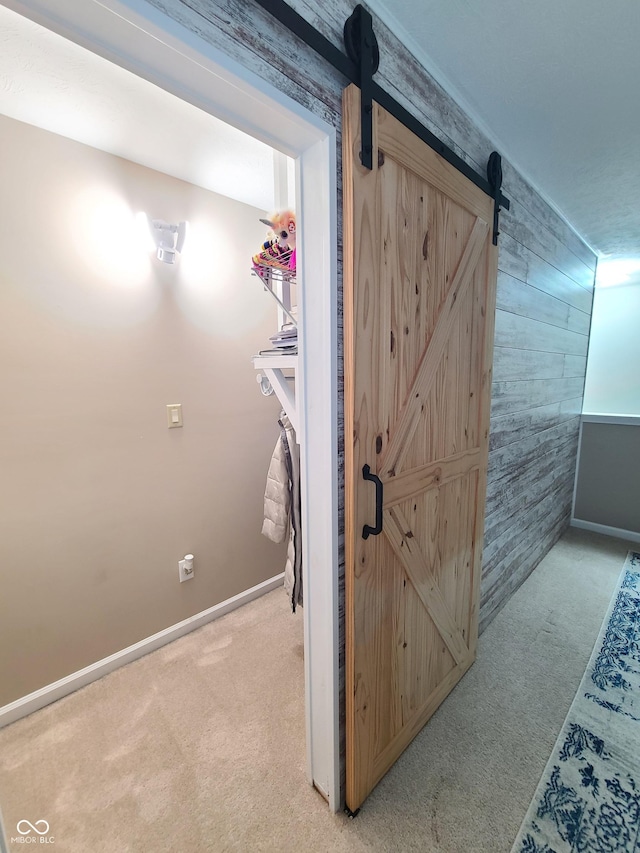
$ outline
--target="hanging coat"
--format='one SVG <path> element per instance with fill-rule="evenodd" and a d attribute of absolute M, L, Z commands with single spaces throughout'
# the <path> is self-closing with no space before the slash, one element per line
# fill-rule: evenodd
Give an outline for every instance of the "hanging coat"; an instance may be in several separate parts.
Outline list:
<path fill-rule="evenodd" d="M 287 554 L 285 569 L 284 586 L 294 613 L 297 605 L 303 603 L 302 584 L 301 514 L 300 507 L 300 472 L 299 449 L 293 428 L 286 414 L 282 412 L 279 422 L 280 436 L 276 444 L 269 467 L 264 499 L 264 520 L 262 530 L 263 535 L 277 543 L 288 539 Z"/>

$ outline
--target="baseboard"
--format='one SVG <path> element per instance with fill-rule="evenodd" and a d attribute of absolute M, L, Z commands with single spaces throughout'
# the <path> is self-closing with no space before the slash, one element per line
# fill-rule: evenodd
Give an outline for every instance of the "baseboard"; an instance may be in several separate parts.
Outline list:
<path fill-rule="evenodd" d="M 614 537 L 636 543 L 640 543 L 640 533 L 617 528 L 588 521 L 573 518 L 570 523 L 571 526 Z"/>
<path fill-rule="evenodd" d="M 284 572 L 218 604 L 161 631 L 38 690 L 0 708 L 0 728 L 30 714 L 96 680 L 118 668 L 141 657 L 271 591 L 283 584 Z"/>

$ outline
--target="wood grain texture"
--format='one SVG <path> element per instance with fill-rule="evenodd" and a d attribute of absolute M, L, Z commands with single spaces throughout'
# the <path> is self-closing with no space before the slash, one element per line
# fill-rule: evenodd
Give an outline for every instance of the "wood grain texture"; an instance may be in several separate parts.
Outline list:
<path fill-rule="evenodd" d="M 454 324 L 465 301 L 465 297 L 482 252 L 486 245 L 486 240 L 489 225 L 478 218 L 457 267 L 455 276 L 443 305 L 438 314 L 438 319 L 431 335 L 430 345 L 419 364 L 414 380 L 399 415 L 395 430 L 379 462 L 381 470 L 394 474 L 399 468 L 419 423 L 423 418 L 426 401 L 436 380 L 437 372 L 441 364 L 445 349 L 450 341 Z"/>
<path fill-rule="evenodd" d="M 499 269 L 504 272 L 590 315 L 593 295 L 551 263 L 540 256 L 505 233 L 501 237 L 500 248 Z"/>
<path fill-rule="evenodd" d="M 489 589 L 483 598 L 483 607 L 480 626 L 482 631 L 489 624 L 516 590 L 527 578 L 543 557 L 558 540 L 569 524 L 571 513 L 571 499 L 554 505 L 554 514 L 546 516 L 544 528 L 537 527 L 529 533 L 535 534 L 531 541 L 528 537 L 519 539 L 517 546 L 502 558 L 503 570 L 494 586 Z M 504 571 L 505 565 L 510 571 Z"/>
<path fill-rule="evenodd" d="M 565 304 L 567 325 L 555 327 L 569 337 L 556 337 L 552 322 L 546 323 L 550 330 L 540 335 L 550 303 L 525 290 L 527 300 L 516 299 L 516 291 L 502 296 L 532 324 L 527 330 L 506 322 L 504 307 L 497 313 L 502 338 L 495 343 L 494 380 L 498 382 L 583 378 L 586 364 L 586 336 L 568 324 L 576 321 L 570 307 L 590 316 L 595 255 L 507 160 L 503 160 L 504 190 L 513 203 L 511 213 L 502 213 L 498 264 L 500 271 Z M 574 421 L 566 419 L 582 396 L 581 390 L 577 397 L 492 415 L 492 451 L 509 450 L 506 456 L 491 455 L 489 462 L 487 533 L 498 523 L 519 547 L 491 564 L 490 577 L 483 578 L 480 629 L 486 626 L 556 540 L 568 522 L 568 511 L 560 486 L 544 495 L 555 481 L 546 457 L 556 455 L 559 473 L 560 481 L 571 482 L 578 433 L 564 434 Z M 282 91 L 337 130 L 338 196 L 342 192 L 341 99 L 345 81 L 310 49 L 304 46 L 251 0 L 149 0 L 154 5 L 207 42 Z M 400 40 L 373 16 L 382 59 L 376 80 L 481 174 L 490 152 L 495 146 L 406 49 Z M 342 27 L 354 4 L 345 0 L 289 0 L 291 6 L 342 50 Z M 340 530 L 344 524 L 344 455 L 342 303 L 342 225 L 338 225 L 339 433 Z M 344 553 L 341 549 L 339 570 L 341 691 L 344 686 Z M 505 464 L 514 478 L 509 500 L 500 499 L 500 478 L 494 475 Z M 523 528 L 520 522 L 536 503 L 544 499 L 548 501 L 535 526 Z M 540 437 L 545 451 L 536 459 L 528 448 Z M 516 477 L 520 450 L 527 458 L 524 477 Z M 341 750 L 344 755 L 344 691 L 341 706 Z M 563 317 L 564 307 L 553 315 Z"/>
<path fill-rule="evenodd" d="M 508 211 L 504 211 L 504 217 L 501 217 L 501 230 L 508 234 L 522 245 L 527 247 L 534 253 L 547 261 L 571 279 L 590 293 L 593 289 L 594 279 L 594 269 L 583 261 L 564 243 L 558 235 L 541 226 L 517 198 Z"/>
<path fill-rule="evenodd" d="M 586 369 L 586 356 L 576 356 L 563 353 L 552 353 L 515 348 L 501 347 L 494 347 L 493 377 L 495 382 L 504 381 L 517 381 L 524 378 L 531 379 L 545 379 L 579 377 L 584 377 Z"/>
<path fill-rule="evenodd" d="M 582 406 L 582 397 L 576 398 L 539 406 L 529 409 L 524 409 L 493 418 L 491 423 L 490 450 L 495 451 L 511 444 L 518 444 L 531 437 L 546 437 L 547 432 L 576 419 L 580 413 Z"/>
<path fill-rule="evenodd" d="M 581 310 L 569 305 L 556 297 L 548 294 L 504 272 L 500 272 L 498 278 L 497 307 L 504 311 L 543 322 L 585 335 L 589 335 L 590 321 L 590 315 Z"/>
<path fill-rule="evenodd" d="M 532 500 L 536 500 L 548 486 L 548 477 L 554 477 L 565 467 L 575 464 L 575 459 L 566 459 L 566 453 L 558 452 L 565 450 L 569 442 L 566 436 L 562 436 L 562 424 L 557 428 L 560 432 L 560 437 L 555 435 L 546 443 L 537 437 L 532 442 L 536 448 L 536 454 L 533 458 L 519 466 L 515 463 L 510 471 L 505 463 L 504 476 L 496 476 L 492 473 L 487 499 L 485 530 L 489 530 L 497 521 L 509 517 L 517 516 L 519 507 L 527 506 Z M 513 454 L 522 453 L 524 460 L 527 451 L 518 443 L 510 447 Z"/>
<path fill-rule="evenodd" d="M 507 161 L 503 161 L 503 177 L 505 185 L 510 187 L 513 197 L 518 199 L 522 206 L 526 208 L 530 216 L 535 220 L 547 231 L 554 234 L 561 243 L 565 246 L 591 270 L 595 272 L 596 266 L 596 257 L 593 252 L 584 242 L 567 222 L 560 218 L 555 210 L 539 195 L 528 181 Z M 514 211 L 521 215 L 521 211 Z"/>
<path fill-rule="evenodd" d="M 519 522 L 526 510 L 545 497 L 563 478 L 570 479 L 571 472 L 575 471 L 575 463 L 571 460 L 556 461 L 556 448 L 554 451 L 541 459 L 538 463 L 517 471 L 510 476 L 493 483 L 488 493 L 486 514 L 485 533 L 489 542 L 494 535 L 494 530 L 499 524 L 504 529 L 517 527 L 519 536 L 513 536 L 513 541 L 521 541 Z M 483 564 L 483 599 L 488 593 L 489 589 L 494 582 L 492 575 L 501 575 L 502 567 L 499 562 L 495 564 Z M 559 449 L 566 451 L 567 443 L 559 445 Z"/>
<path fill-rule="evenodd" d="M 493 384 L 491 410 L 494 418 L 508 414 L 533 409 L 553 403 L 574 399 L 582 396 L 583 386 L 582 376 L 569 378 L 523 380 L 508 382 L 498 382 Z"/>
<path fill-rule="evenodd" d="M 485 528 L 485 541 L 488 547 L 497 538 L 511 529 L 515 518 L 520 523 L 527 512 L 561 484 L 567 470 L 571 468 L 571 464 L 564 462 L 556 466 L 553 465 L 553 457 L 560 451 L 565 451 L 570 445 L 570 437 L 556 446 L 548 459 L 543 461 L 543 469 L 529 461 L 529 471 L 522 469 L 513 469 L 505 477 L 493 481 L 493 488 L 510 497 L 512 502 L 509 506 L 504 501 L 497 506 L 489 507 Z M 489 586 L 491 570 L 495 567 L 499 568 L 499 562 L 489 563 L 489 557 L 485 555 L 487 560 L 484 567 L 485 587 Z M 522 489 L 524 481 L 528 481 L 529 489 Z M 572 483 L 566 483 L 568 487 L 572 488 Z"/>
<path fill-rule="evenodd" d="M 558 504 L 565 506 L 571 501 L 573 490 L 570 484 L 562 482 L 552 484 L 541 499 L 524 510 L 520 513 L 519 520 L 523 533 L 528 532 L 533 535 L 535 530 L 549 513 L 553 513 Z M 502 529 L 496 525 L 491 531 L 490 537 L 485 543 L 484 559 L 486 564 L 488 580 L 492 578 L 491 571 L 492 567 L 502 562 L 505 558 L 514 548 L 514 540 L 508 527 Z M 488 584 L 487 597 L 491 594 L 492 586 Z M 495 579 L 497 583 L 501 583 L 499 574 Z"/>
<path fill-rule="evenodd" d="M 345 519 L 346 575 L 347 806 L 356 810 L 407 744 L 427 709 L 436 710 L 435 697 L 443 698 L 476 655 L 488 443 L 497 257 L 489 226 L 493 210 L 489 198 L 381 108 L 374 104 L 373 170 L 363 169 L 359 159 L 360 92 L 351 86 L 344 94 L 345 402 L 346 427 L 353 440 L 345 447 L 346 505 Z M 369 464 L 385 489 L 381 535 L 363 537 L 364 522 L 374 517 L 374 490 L 362 474 Z"/>
<path fill-rule="evenodd" d="M 384 507 L 388 508 L 407 499 L 414 491 L 425 491 L 430 488 L 437 487 L 456 479 L 466 472 L 478 468 L 481 462 L 480 453 L 476 447 L 427 464 L 417 468 L 413 468 L 392 477 L 385 477 L 384 482 Z"/>
<path fill-rule="evenodd" d="M 431 570 L 430 562 L 424 556 L 415 537 L 406 535 L 411 529 L 410 523 L 397 506 L 385 511 L 385 530 L 396 556 L 403 567 L 415 590 L 424 608 L 429 614 L 456 664 L 463 662 L 469 655 L 467 641 L 450 610 L 437 581 Z M 410 681 L 415 690 L 415 684 L 419 681 L 421 673 L 416 671 L 416 677 Z M 416 615 L 413 620 L 419 620 Z"/>
<path fill-rule="evenodd" d="M 521 316 L 498 309 L 496 313 L 496 325 L 495 346 L 517 348 L 582 356 L 586 356 L 588 347 L 588 335 L 566 330 L 525 316 Z"/>

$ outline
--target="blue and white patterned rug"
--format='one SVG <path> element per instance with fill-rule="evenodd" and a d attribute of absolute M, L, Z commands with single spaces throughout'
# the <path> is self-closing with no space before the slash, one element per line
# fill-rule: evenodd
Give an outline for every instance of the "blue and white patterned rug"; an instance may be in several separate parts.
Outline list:
<path fill-rule="evenodd" d="M 597 853 L 640 853 L 640 553 L 629 552 L 621 577 L 582 681 L 513 847 L 512 853 L 581 853 L 588 850 Z"/>

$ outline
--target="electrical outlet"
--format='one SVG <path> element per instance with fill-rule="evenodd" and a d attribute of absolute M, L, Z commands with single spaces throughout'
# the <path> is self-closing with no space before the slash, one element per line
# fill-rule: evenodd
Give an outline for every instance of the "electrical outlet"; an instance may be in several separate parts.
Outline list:
<path fill-rule="evenodd" d="M 179 579 L 181 583 L 194 577 L 194 567 L 193 562 L 194 560 L 193 555 L 186 555 L 184 559 L 178 562 L 179 570 Z"/>

